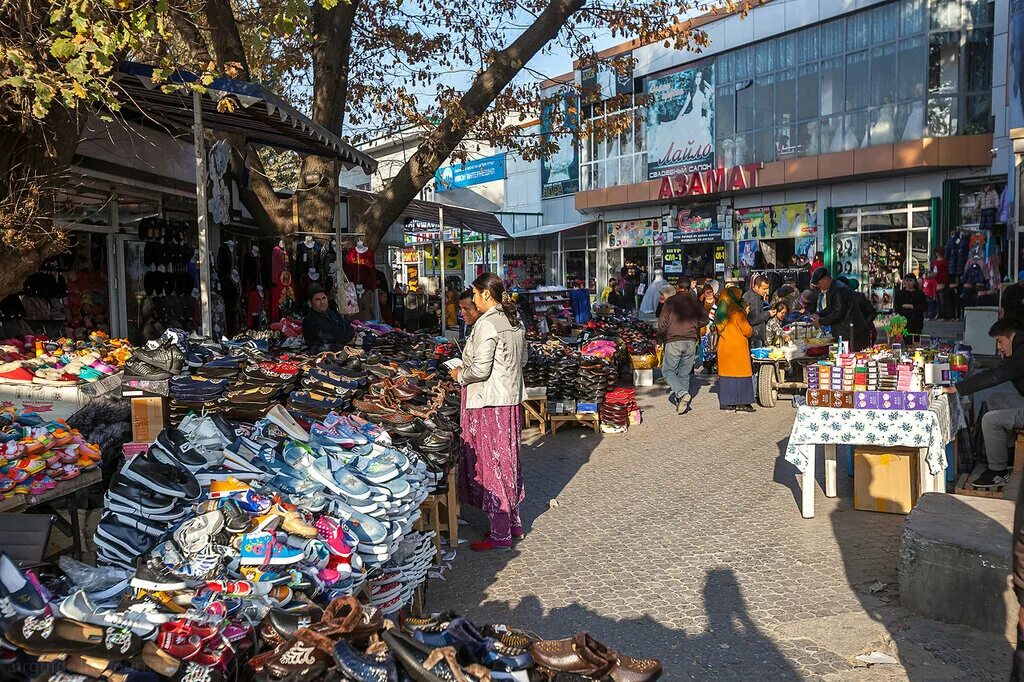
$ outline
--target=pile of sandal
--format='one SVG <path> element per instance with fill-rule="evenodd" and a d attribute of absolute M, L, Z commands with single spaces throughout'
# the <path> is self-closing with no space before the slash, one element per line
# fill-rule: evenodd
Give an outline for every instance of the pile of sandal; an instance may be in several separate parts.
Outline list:
<path fill-rule="evenodd" d="M 71 428 L 62 420 L 47 421 L 35 413 L 18 411 L 9 406 L 0 409 L 0 495 L 4 498 L 17 494 L 36 496 L 55 488 L 62 482 L 76 478 L 84 471 L 90 471 L 99 467 L 102 460 L 100 449 L 94 444 L 88 443 L 78 430 Z"/>
<path fill-rule="evenodd" d="M 52 340 L 39 336 L 22 339 L 6 339 L 0 342 L 0 380 L 9 383 L 67 386 L 96 382 L 118 372 L 133 355 L 133 349 L 127 340 L 110 338 L 102 332 L 93 332 L 87 340 L 79 341 L 63 338 Z"/>

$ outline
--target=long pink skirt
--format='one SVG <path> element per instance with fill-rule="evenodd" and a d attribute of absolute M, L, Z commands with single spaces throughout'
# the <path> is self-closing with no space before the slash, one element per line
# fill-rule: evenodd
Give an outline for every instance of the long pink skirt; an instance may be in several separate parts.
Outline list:
<path fill-rule="evenodd" d="M 473 506 L 489 514 L 514 514 L 525 496 L 521 465 L 519 459 L 523 421 L 522 409 L 520 405 L 479 408 L 465 408 L 465 395 L 463 395 L 462 429 L 463 451 L 458 476 L 460 501 Z"/>

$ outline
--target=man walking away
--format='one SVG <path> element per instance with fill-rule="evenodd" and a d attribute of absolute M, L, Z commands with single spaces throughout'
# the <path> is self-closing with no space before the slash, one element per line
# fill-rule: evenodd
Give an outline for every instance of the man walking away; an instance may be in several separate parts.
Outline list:
<path fill-rule="evenodd" d="M 750 289 L 743 295 L 743 299 L 749 303 L 748 321 L 753 330 L 753 334 L 750 340 L 750 348 L 757 348 L 765 345 L 766 325 L 772 314 L 766 305 L 770 284 L 768 279 L 762 275 L 754 276 Z"/>
<path fill-rule="evenodd" d="M 669 284 L 661 288 L 662 310 L 658 320 L 656 335 L 657 340 L 664 344 L 661 369 L 664 377 L 670 388 L 669 401 L 675 406 L 678 414 L 686 413 L 692 399 L 690 392 L 690 380 L 696 357 L 700 336 L 700 329 L 706 318 L 706 314 L 703 307 L 692 292 L 688 291 L 679 292 Z"/>

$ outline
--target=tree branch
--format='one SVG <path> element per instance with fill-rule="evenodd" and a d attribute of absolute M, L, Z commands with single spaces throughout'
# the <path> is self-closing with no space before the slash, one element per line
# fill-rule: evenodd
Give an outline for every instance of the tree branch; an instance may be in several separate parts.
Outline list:
<path fill-rule="evenodd" d="M 379 193 L 356 224 L 357 231 L 363 233 L 366 241 L 374 245 L 378 244 L 389 228 L 401 215 L 405 208 L 429 181 L 440 166 L 464 139 L 474 123 L 481 117 L 500 93 L 538 52 L 557 35 L 571 15 L 582 7 L 585 0 L 553 0 L 529 27 L 507 48 L 494 54 L 494 59 L 488 67 L 476 77 L 454 111 L 450 111 L 441 122 L 421 143 L 415 153 L 383 191 Z"/>
<path fill-rule="evenodd" d="M 250 70 L 242 41 L 232 7 L 229 0 L 205 0 L 205 11 L 217 60 L 217 66 L 220 73 L 236 79 L 250 80 Z"/>

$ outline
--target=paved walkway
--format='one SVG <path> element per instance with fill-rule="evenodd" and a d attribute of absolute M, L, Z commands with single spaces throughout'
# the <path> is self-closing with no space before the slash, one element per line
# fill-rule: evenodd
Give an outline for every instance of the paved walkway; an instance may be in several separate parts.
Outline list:
<path fill-rule="evenodd" d="M 430 610 L 456 609 L 482 621 L 515 623 L 549 637 L 564 637 L 584 629 L 628 655 L 660 657 L 666 668 L 665 680 L 797 680 L 1002 680 L 1008 676 L 1010 648 L 1004 639 L 910 617 L 897 606 L 896 549 L 901 516 L 852 510 L 852 479 L 840 475 L 839 497 L 831 501 L 818 492 L 816 519 L 801 519 L 797 503 L 799 489 L 795 469 L 779 458 L 795 413 L 787 403 L 749 415 L 719 412 L 715 395 L 702 386 L 690 414 L 677 417 L 658 386 L 641 395 L 645 423 L 623 435 L 599 435 L 571 426 L 524 449 L 527 538 L 510 551 L 474 554 L 463 543 L 446 582 L 432 581 L 426 603 Z M 875 650 L 895 655 L 902 664 L 864 667 L 852 657 Z M 486 526 L 481 517 L 468 510 L 463 535 L 475 540 Z"/>

